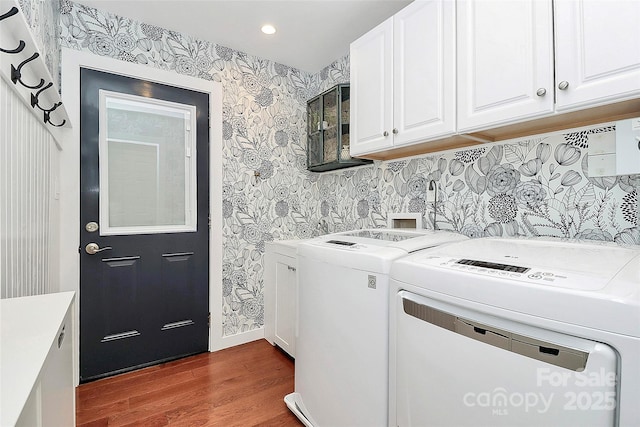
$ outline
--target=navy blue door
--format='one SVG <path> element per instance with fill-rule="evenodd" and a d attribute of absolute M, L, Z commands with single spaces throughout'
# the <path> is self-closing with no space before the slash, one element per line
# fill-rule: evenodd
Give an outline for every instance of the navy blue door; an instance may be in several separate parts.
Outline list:
<path fill-rule="evenodd" d="M 81 264 L 80 307 L 80 381 L 87 381 L 207 350 L 208 342 L 209 136 L 209 113 L 208 94 L 89 69 L 81 69 L 81 197 L 80 252 Z"/>

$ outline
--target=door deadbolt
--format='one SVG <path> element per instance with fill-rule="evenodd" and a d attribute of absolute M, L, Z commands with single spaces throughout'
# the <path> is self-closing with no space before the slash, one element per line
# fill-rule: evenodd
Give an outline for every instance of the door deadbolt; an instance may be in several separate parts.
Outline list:
<path fill-rule="evenodd" d="M 85 250 L 87 254 L 92 255 L 97 254 L 95 253 L 101 252 L 106 250 L 110 250 L 113 248 L 108 246 L 101 248 L 95 243 L 90 243 L 86 245 Z"/>
<path fill-rule="evenodd" d="M 99 228 L 99 226 L 97 222 L 95 222 L 91 221 L 93 222 L 88 222 L 85 226 L 86 231 L 92 233 L 92 232 L 96 232 Z"/>

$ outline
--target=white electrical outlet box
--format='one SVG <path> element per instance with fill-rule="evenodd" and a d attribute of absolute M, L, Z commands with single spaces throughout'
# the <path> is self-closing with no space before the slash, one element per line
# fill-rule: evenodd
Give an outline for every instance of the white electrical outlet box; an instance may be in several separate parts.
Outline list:
<path fill-rule="evenodd" d="M 614 153 L 612 154 L 608 154 L 589 156 L 588 161 L 588 169 L 589 177 L 616 176 L 616 154 Z"/>
<path fill-rule="evenodd" d="M 588 135 L 588 173 L 590 177 L 616 176 L 616 132 L 606 132 Z"/>
<path fill-rule="evenodd" d="M 632 119 L 624 120 L 616 122 L 616 175 L 623 175 L 640 174 L 640 116 Z"/>
<path fill-rule="evenodd" d="M 421 214 L 417 213 L 390 213 L 388 216 L 388 228 L 409 228 L 422 229 L 422 218 Z"/>

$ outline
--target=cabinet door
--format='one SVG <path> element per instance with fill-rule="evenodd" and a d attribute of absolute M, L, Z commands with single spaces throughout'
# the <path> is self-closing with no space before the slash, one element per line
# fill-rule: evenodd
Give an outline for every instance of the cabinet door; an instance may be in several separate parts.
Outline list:
<path fill-rule="evenodd" d="M 322 96 L 323 110 L 323 163 L 328 163 L 338 161 L 338 132 L 339 120 L 338 109 L 340 105 L 338 101 L 339 88 L 336 88 Z"/>
<path fill-rule="evenodd" d="M 322 164 L 323 160 L 322 129 L 322 97 L 318 97 L 308 103 L 307 108 L 307 166 L 310 167 Z"/>
<path fill-rule="evenodd" d="M 43 425 L 60 426 L 75 426 L 75 391 L 73 377 L 73 336 L 74 336 L 72 315 L 73 305 L 71 305 L 66 314 L 63 322 L 60 327 L 56 338 L 47 356 L 41 375 L 41 412 Z"/>
<path fill-rule="evenodd" d="M 275 315 L 275 343 L 293 357 L 295 357 L 295 333 L 297 301 L 297 288 L 296 263 L 294 258 L 288 257 L 276 253 L 274 257 L 276 264 L 276 296 L 275 300 L 276 304 Z"/>
<path fill-rule="evenodd" d="M 551 0 L 459 0 L 457 4 L 458 52 L 458 131 L 477 130 L 549 114 L 553 112 L 553 74 L 552 9 Z"/>
<path fill-rule="evenodd" d="M 640 20 L 640 1 L 620 0 L 555 0 L 556 54 L 556 84 L 568 82 L 566 89 L 556 91 L 558 110 L 586 107 L 640 96 L 640 35 L 638 31 Z"/>
<path fill-rule="evenodd" d="M 382 150 L 391 147 L 393 143 L 392 130 L 393 113 L 392 108 L 393 103 L 392 74 L 393 18 L 390 18 L 351 44 L 350 53 L 350 75 L 351 79 L 350 148 L 351 155 L 355 156 Z"/>
<path fill-rule="evenodd" d="M 394 126 L 393 130 L 395 147 L 453 134 L 455 129 L 455 3 L 451 1 L 439 0 L 428 1 L 416 1 L 394 15 L 393 30 L 394 109 L 393 114 Z"/>

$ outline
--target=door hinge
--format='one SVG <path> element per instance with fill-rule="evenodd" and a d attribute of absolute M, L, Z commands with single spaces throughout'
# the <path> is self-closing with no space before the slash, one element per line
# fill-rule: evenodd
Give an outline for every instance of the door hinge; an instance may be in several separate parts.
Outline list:
<path fill-rule="evenodd" d="M 211 313 L 208 313 L 208 325 L 210 328 L 211 324 Z"/>
<path fill-rule="evenodd" d="M 208 228 L 211 229 L 211 216 L 209 213 L 208 218 Z"/>

